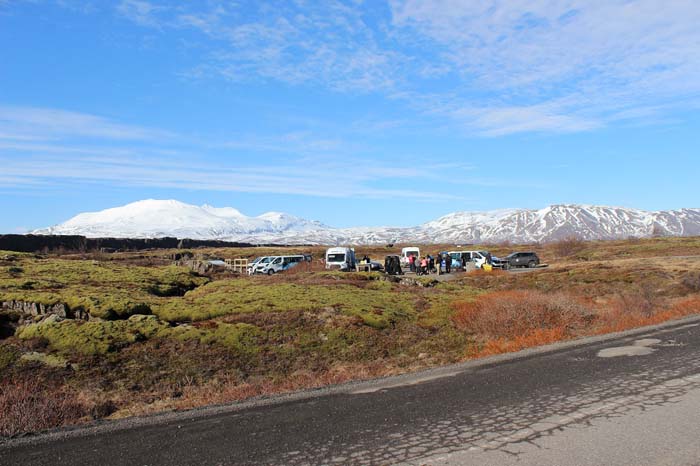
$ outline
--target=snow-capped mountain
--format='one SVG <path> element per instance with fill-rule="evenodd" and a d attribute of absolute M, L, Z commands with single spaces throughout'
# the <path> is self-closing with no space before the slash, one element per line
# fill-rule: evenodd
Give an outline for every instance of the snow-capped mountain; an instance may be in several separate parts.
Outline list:
<path fill-rule="evenodd" d="M 101 211 L 80 214 L 61 224 L 32 232 L 36 234 L 69 235 L 82 235 L 88 237 L 150 238 L 170 236 L 180 238 L 203 239 L 230 239 L 270 235 L 275 236 L 283 236 L 289 232 L 330 229 L 319 222 L 309 221 L 286 214 L 273 212 L 256 217 L 249 217 L 231 207 L 217 208 L 208 205 L 200 206 L 191 205 L 174 200 L 144 200 L 122 206 Z"/>
<path fill-rule="evenodd" d="M 279 212 L 269 212 L 256 217 L 249 217 L 230 207 L 218 208 L 206 205 L 200 207 L 173 200 L 146 200 L 97 212 L 80 214 L 61 224 L 32 232 L 36 234 L 81 235 L 89 237 L 148 238 L 170 236 L 195 239 L 213 239 L 254 243 L 305 244 L 382 244 L 391 242 L 412 243 L 480 243 L 509 241 L 515 243 L 549 241 L 575 236 L 584 239 L 612 239 L 658 235 L 685 236 L 700 235 L 700 209 L 686 209 L 652 212 L 626 208 L 583 205 L 553 205 L 540 210 L 508 209 L 485 212 L 456 212 L 418 226 L 409 228 L 389 227 L 357 227 L 340 229 Z"/>

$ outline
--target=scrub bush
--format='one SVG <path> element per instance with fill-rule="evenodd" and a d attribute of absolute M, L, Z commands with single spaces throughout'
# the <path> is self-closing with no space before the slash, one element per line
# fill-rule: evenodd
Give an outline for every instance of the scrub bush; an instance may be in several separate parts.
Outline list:
<path fill-rule="evenodd" d="M 542 330 L 559 330 L 563 336 L 573 336 L 578 329 L 593 321 L 593 313 L 578 301 L 563 293 L 547 294 L 535 291 L 506 291 L 498 293 L 491 293 L 479 296 L 473 302 L 459 302 L 454 305 L 456 311 L 452 320 L 458 329 L 490 338 L 507 338 L 511 339 Z"/>

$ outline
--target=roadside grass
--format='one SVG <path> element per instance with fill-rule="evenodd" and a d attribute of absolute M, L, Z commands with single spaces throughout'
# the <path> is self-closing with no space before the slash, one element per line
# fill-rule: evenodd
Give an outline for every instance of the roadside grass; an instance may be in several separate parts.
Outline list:
<path fill-rule="evenodd" d="M 63 425 L 74 424 L 90 419 L 90 408 L 71 393 L 60 382 L 43 380 L 26 376 L 18 378 L 9 378 L 0 383 L 0 411 L 2 415 L 0 422 L 0 436 L 8 437 L 27 432 L 36 432 Z"/>
<path fill-rule="evenodd" d="M 473 337 L 476 346 L 466 356 L 475 357 L 518 351 L 530 347 L 543 345 L 583 336 L 616 332 L 660 323 L 694 314 L 700 314 L 700 295 L 691 296 L 674 302 L 661 301 L 652 295 L 637 294 L 619 295 L 599 305 L 564 293 L 546 293 L 530 290 L 515 290 L 498 293 L 490 293 L 479 296 L 472 302 L 454 302 L 455 312 L 452 319 L 457 328 Z"/>
<path fill-rule="evenodd" d="M 595 333 L 603 334 L 626 330 L 639 327 L 658 324 L 663 322 L 696 314 L 700 314 L 700 295 L 694 295 L 679 299 L 669 305 L 658 309 L 646 310 L 642 307 L 629 306 L 625 300 L 614 300 L 606 306 L 599 310 L 599 320 L 600 324 Z"/>

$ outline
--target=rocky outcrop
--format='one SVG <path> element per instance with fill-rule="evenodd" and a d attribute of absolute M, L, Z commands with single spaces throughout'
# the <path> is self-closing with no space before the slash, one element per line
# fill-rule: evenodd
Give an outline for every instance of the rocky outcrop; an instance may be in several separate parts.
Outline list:
<path fill-rule="evenodd" d="M 185 259 L 185 260 L 176 261 L 177 265 L 188 267 L 191 270 L 201 275 L 205 275 L 212 272 L 225 271 L 231 268 L 226 264 L 222 264 L 217 261 L 213 262 L 209 260 Z"/>
<path fill-rule="evenodd" d="M 86 320 L 90 319 L 89 313 L 81 309 L 70 309 L 65 303 L 47 304 L 32 302 L 12 300 L 2 302 L 2 310 L 12 312 L 24 316 L 30 316 L 32 317 L 50 315 L 54 315 L 61 318 L 66 318 Z"/>
<path fill-rule="evenodd" d="M 21 326 L 41 321 L 60 321 L 64 319 L 95 320 L 101 320 L 90 316 L 90 314 L 82 309 L 72 309 L 67 305 L 63 303 L 49 304 L 16 300 L 4 301 L 0 303 L 0 339 L 6 338 L 14 335 L 17 329 Z"/>
<path fill-rule="evenodd" d="M 410 286 L 423 287 L 430 288 L 435 286 L 439 283 L 438 280 L 426 277 L 405 276 L 387 275 L 382 275 L 377 279 L 383 281 L 387 281 L 401 285 L 406 286 Z"/>

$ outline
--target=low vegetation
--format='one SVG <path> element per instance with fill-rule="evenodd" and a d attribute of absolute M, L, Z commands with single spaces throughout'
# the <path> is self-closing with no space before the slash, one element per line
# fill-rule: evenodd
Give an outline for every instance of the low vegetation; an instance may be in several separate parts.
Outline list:
<path fill-rule="evenodd" d="M 57 260 L 40 257 L 17 256 L 13 253 L 0 253 L 1 264 L 13 258 L 10 267 L 0 267 L 0 301 L 32 302 L 49 306 L 63 303 L 71 312 L 89 314 L 92 318 L 111 319 L 125 318 L 131 315 L 149 313 L 152 305 L 157 304 L 159 297 L 180 295 L 207 282 L 208 278 L 197 276 L 187 269 L 175 266 L 157 267 L 138 266 L 90 260 Z"/>
<path fill-rule="evenodd" d="M 376 273 L 326 272 L 318 261 L 292 272 L 269 277 L 249 277 L 223 272 L 199 275 L 177 261 L 183 251 L 153 251 L 126 253 L 53 256 L 0 252 L 0 302 L 7 303 L 0 315 L 0 435 L 8 436 L 108 417 L 115 418 L 172 409 L 181 409 L 356 379 L 396 374 L 432 366 L 564 340 L 647 325 L 700 312 L 700 238 L 661 238 L 608 242 L 584 242 L 572 239 L 549 245 L 531 245 L 522 249 L 535 250 L 549 267 L 524 273 L 476 272 L 435 284 L 434 276 L 396 282 Z M 186 256 L 200 258 L 252 257 L 281 251 L 250 249 L 196 249 Z M 357 252 L 381 259 L 386 248 L 368 248 Z M 496 244 L 488 248 L 501 257 L 514 248 Z M 61 313 L 52 305 L 62 305 L 66 315 L 43 315 Z M 321 249 L 311 249 L 320 258 Z"/>
<path fill-rule="evenodd" d="M 292 310 L 309 311 L 321 309 L 334 309 L 351 316 L 356 316 L 368 325 L 378 328 L 386 328 L 400 320 L 410 319 L 415 316 L 411 295 L 406 293 L 392 292 L 391 285 L 385 282 L 376 282 L 363 287 L 345 284 L 310 284 L 278 283 L 271 285 L 263 280 L 233 279 L 213 282 L 188 293 L 181 299 L 168 301 L 155 309 L 155 313 L 162 319 L 170 322 L 199 321 L 238 313 L 287 312 Z"/>

